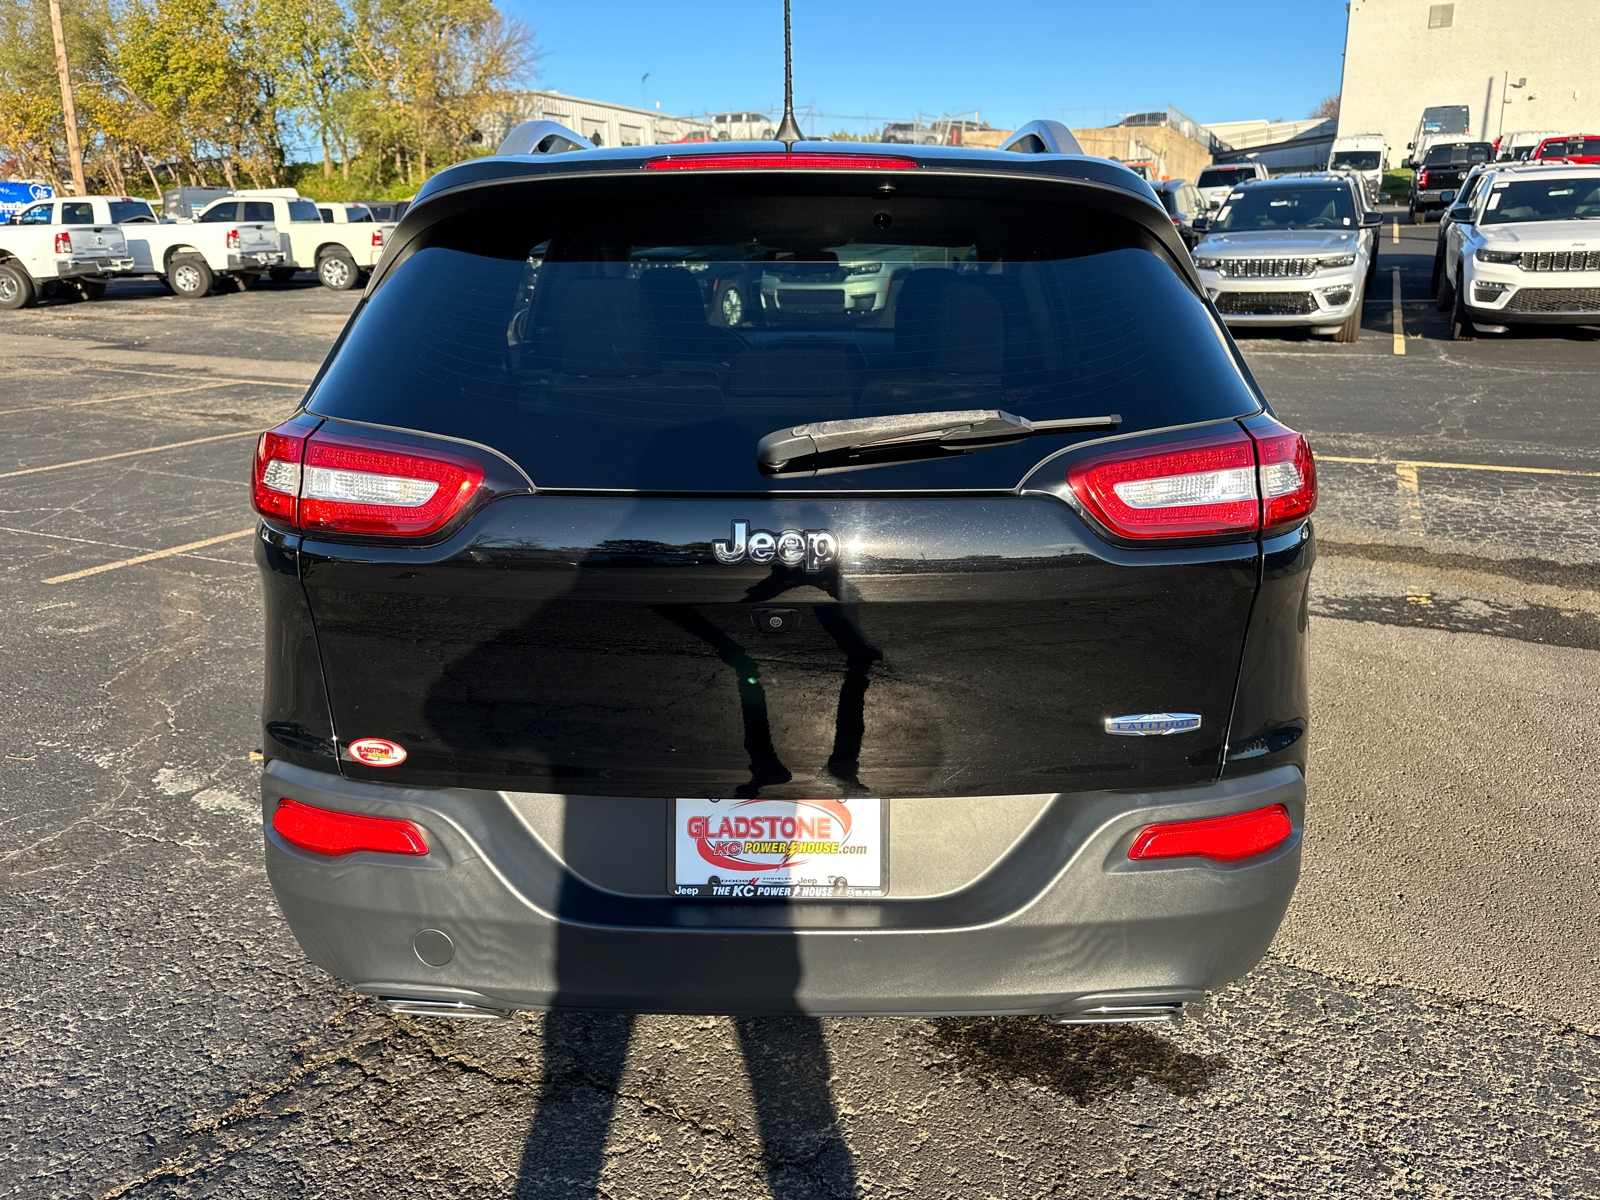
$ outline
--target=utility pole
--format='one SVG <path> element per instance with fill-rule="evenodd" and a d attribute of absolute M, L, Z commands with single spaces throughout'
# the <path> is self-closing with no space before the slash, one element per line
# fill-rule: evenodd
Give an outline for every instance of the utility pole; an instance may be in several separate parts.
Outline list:
<path fill-rule="evenodd" d="M 60 5 L 59 0 L 49 0 L 49 4 L 59 82 L 62 98 L 66 136 L 75 192 L 79 197 L 87 193 L 84 175 L 82 157 L 78 136 L 72 90 L 70 80 Z"/>

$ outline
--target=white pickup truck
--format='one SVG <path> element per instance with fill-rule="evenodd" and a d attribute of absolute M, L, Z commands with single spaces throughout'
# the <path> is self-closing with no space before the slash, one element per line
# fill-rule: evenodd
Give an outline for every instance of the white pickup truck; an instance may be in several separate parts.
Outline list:
<path fill-rule="evenodd" d="M 324 286 L 338 291 L 357 287 L 382 257 L 387 234 L 394 228 L 393 224 L 377 224 L 363 205 L 347 203 L 317 203 L 290 189 L 244 189 L 208 205 L 198 217 L 198 221 L 233 220 L 234 210 L 254 204 L 270 205 L 285 261 L 271 270 L 271 277 L 278 282 L 287 281 L 299 269 L 313 269 Z"/>
<path fill-rule="evenodd" d="M 27 207 L 0 228 L 0 309 L 30 308 L 42 298 L 100 299 L 110 279 L 132 266 L 124 234 L 103 207 L 98 213 L 90 198 L 48 199 Z"/>
<path fill-rule="evenodd" d="M 247 290 L 258 282 L 262 274 L 285 261 L 269 204 L 257 203 L 246 205 L 239 221 L 230 213 L 211 220 L 166 222 L 140 219 L 137 223 L 124 220 L 123 227 L 134 263 L 127 275 L 159 275 L 178 297 L 191 298 L 205 297 L 218 279 L 227 279 L 240 290 Z"/>

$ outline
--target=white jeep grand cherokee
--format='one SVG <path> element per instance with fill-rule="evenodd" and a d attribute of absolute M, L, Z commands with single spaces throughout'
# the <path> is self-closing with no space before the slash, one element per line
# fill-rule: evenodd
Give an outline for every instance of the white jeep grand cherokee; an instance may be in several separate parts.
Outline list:
<path fill-rule="evenodd" d="M 1366 211 L 1358 186 L 1345 176 L 1312 175 L 1251 182 L 1230 193 L 1214 219 L 1194 227 L 1205 235 L 1193 252 L 1202 283 L 1227 326 L 1303 326 L 1346 343 L 1357 340 L 1366 286 L 1376 268 L 1378 213 Z"/>
<path fill-rule="evenodd" d="M 1438 307 L 1451 312 L 1452 339 L 1468 340 L 1477 332 L 1502 333 L 1514 324 L 1600 325 L 1600 166 L 1559 164 L 1509 166 L 1488 176 L 1469 203 L 1451 208 Z"/>

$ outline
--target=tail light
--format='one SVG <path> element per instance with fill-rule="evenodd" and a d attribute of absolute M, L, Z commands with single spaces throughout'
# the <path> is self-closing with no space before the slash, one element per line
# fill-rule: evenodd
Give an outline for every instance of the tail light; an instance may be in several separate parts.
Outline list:
<path fill-rule="evenodd" d="M 1426 188 L 1428 183 L 1428 172 L 1425 168 L 1421 173 L 1419 181 L 1419 187 Z"/>
<path fill-rule="evenodd" d="M 1111 532 L 1134 539 L 1237 535 L 1278 528 L 1310 515 L 1316 504 L 1315 461 L 1303 436 L 1269 419 L 1250 431 L 1241 430 L 1178 445 L 1155 446 L 1082 460 L 1068 468 L 1068 486 L 1085 509 Z"/>
<path fill-rule="evenodd" d="M 300 426 L 286 425 L 263 434 L 258 444 L 253 481 L 253 504 L 260 514 L 307 531 L 392 536 L 423 536 L 442 528 L 468 504 L 483 481 L 486 468 L 474 459 L 443 451 L 375 441 L 320 429 L 308 437 Z"/>
<path fill-rule="evenodd" d="M 360 851 L 371 851 L 419 856 L 428 854 L 428 847 L 419 829 L 410 821 L 333 811 L 282 798 L 272 818 L 273 829 L 288 842 L 302 849 L 329 856 L 337 856 Z"/>
<path fill-rule="evenodd" d="M 60 232 L 55 235 L 54 242 L 54 253 L 59 255 L 62 254 L 70 254 L 72 250 L 70 235 L 65 232 Z"/>
<path fill-rule="evenodd" d="M 1141 830 L 1127 854 L 1131 860 L 1148 860 L 1182 857 L 1202 857 L 1228 862 L 1260 855 L 1280 845 L 1291 836 L 1292 826 L 1285 806 L 1280 804 L 1245 813 L 1191 821 L 1156 824 Z"/>
<path fill-rule="evenodd" d="M 765 169 L 803 168 L 820 169 L 864 169 L 897 170 L 916 169 L 919 165 L 914 159 L 879 155 L 773 152 L 769 153 L 733 153 L 655 158 L 646 163 L 644 168 L 652 170 Z"/>
<path fill-rule="evenodd" d="M 226 236 L 226 248 L 230 250 L 237 250 L 241 248 L 241 239 L 238 230 L 230 230 Z"/>
<path fill-rule="evenodd" d="M 371 235 L 371 245 L 375 248 L 381 248 L 384 244 L 384 232 L 380 229 L 375 229 Z"/>

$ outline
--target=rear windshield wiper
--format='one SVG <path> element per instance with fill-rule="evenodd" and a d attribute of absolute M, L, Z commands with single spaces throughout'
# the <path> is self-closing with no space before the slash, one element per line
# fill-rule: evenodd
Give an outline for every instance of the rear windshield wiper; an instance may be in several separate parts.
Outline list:
<path fill-rule="evenodd" d="M 1035 421 L 1000 410 L 959 410 L 955 411 L 897 414 L 807 424 L 776 430 L 757 442 L 758 466 L 766 475 L 791 470 L 801 461 L 843 456 L 862 451 L 889 451 L 920 446 L 933 451 L 948 450 L 960 453 L 999 445 L 1043 434 L 1116 429 L 1122 421 L 1119 414 Z"/>

